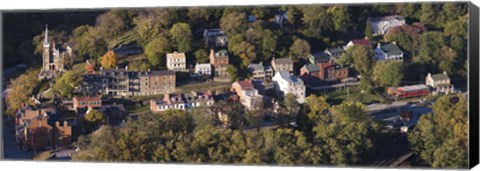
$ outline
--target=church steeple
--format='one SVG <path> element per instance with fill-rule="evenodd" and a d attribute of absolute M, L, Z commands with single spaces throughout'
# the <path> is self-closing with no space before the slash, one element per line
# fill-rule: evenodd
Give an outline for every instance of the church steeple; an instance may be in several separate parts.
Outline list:
<path fill-rule="evenodd" d="M 48 38 L 48 24 L 46 25 L 45 36 L 43 46 L 45 47 L 49 47 L 50 44 Z"/>

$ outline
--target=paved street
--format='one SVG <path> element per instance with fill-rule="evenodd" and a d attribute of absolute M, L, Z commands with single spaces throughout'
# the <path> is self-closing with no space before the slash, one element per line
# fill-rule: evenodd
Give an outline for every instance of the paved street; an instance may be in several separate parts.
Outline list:
<path fill-rule="evenodd" d="M 28 160 L 32 159 L 32 153 L 30 152 L 26 152 L 22 150 L 21 149 L 16 143 L 14 137 L 14 136 L 11 131 L 12 131 L 13 128 L 3 125 L 3 130 L 4 150 L 4 159 L 7 160 L 23 160 L 28 159 Z"/>

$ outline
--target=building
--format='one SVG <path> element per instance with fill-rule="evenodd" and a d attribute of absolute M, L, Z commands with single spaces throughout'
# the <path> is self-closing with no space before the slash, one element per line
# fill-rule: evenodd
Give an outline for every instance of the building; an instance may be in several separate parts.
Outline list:
<path fill-rule="evenodd" d="M 187 71 L 186 64 L 186 58 L 185 53 L 179 53 L 175 51 L 176 52 L 171 53 L 167 53 L 166 56 L 167 62 L 167 66 L 168 70 L 184 72 Z"/>
<path fill-rule="evenodd" d="M 113 103 L 115 104 L 107 105 L 103 105 L 100 107 L 95 110 L 97 110 L 101 112 L 105 117 L 106 118 L 106 122 L 110 125 L 117 126 L 121 125 L 122 121 L 123 123 L 127 115 L 125 108 L 123 104 L 119 104 Z"/>
<path fill-rule="evenodd" d="M 273 58 L 272 63 L 271 61 L 274 72 L 284 71 L 288 71 L 289 73 L 293 73 L 293 61 L 289 58 Z"/>
<path fill-rule="evenodd" d="M 363 46 L 368 48 L 372 48 L 372 42 L 366 37 L 363 39 L 356 39 L 349 41 L 345 47 L 344 46 L 344 50 L 346 50 L 350 47 L 355 46 Z"/>
<path fill-rule="evenodd" d="M 263 107 L 263 96 L 259 94 L 258 90 L 254 88 L 252 81 L 248 80 L 241 80 L 234 82 L 232 85 L 232 91 L 234 91 L 239 97 L 242 104 L 249 110 L 255 110 L 262 109 Z"/>
<path fill-rule="evenodd" d="M 141 85 L 142 84 L 148 85 L 148 89 L 144 91 L 144 94 L 149 95 L 153 95 L 165 93 L 171 93 L 175 91 L 176 83 L 176 77 L 175 72 L 171 71 L 164 71 L 158 70 L 156 71 L 152 71 L 148 74 L 146 82 L 139 81 Z"/>
<path fill-rule="evenodd" d="M 445 72 L 438 74 L 434 74 L 428 73 L 427 77 L 426 78 L 426 85 L 434 89 L 434 93 L 441 93 L 446 94 L 453 93 L 454 91 L 454 86 L 451 84 L 450 79 L 446 72 Z"/>
<path fill-rule="evenodd" d="M 176 84 L 176 76 L 174 71 L 165 70 L 149 71 L 128 71 L 128 65 L 124 68 L 106 69 L 101 68 L 99 73 L 84 74 L 84 79 L 85 83 L 80 87 L 83 89 L 91 96 L 95 96 L 102 94 L 114 97 L 153 95 L 161 94 L 167 92 L 174 92 Z"/>
<path fill-rule="evenodd" d="M 388 32 L 388 30 L 394 27 L 401 26 L 405 24 L 405 19 L 403 16 L 397 15 L 391 15 L 393 16 L 377 17 L 369 17 L 367 20 L 367 24 L 370 24 L 371 26 L 373 36 L 374 35 L 382 35 Z"/>
<path fill-rule="evenodd" d="M 219 29 L 205 29 L 203 35 L 205 42 L 206 45 L 211 48 L 224 47 L 228 46 L 227 45 L 227 38 L 226 34 L 223 30 Z"/>
<path fill-rule="evenodd" d="M 334 59 L 332 58 L 331 58 L 329 54 L 324 51 L 320 51 L 322 52 L 317 52 L 310 55 L 308 59 L 309 59 L 310 64 L 311 64 L 315 65 L 319 63 L 323 63 L 331 61 L 331 59 Z"/>
<path fill-rule="evenodd" d="M 216 52 L 212 49 L 210 51 L 210 63 L 213 67 L 214 78 L 215 77 L 224 77 L 228 76 L 228 72 L 227 74 L 226 69 L 229 64 L 229 59 L 228 52 L 225 50 L 220 50 Z"/>
<path fill-rule="evenodd" d="M 349 68 L 341 65 L 336 64 L 332 62 L 328 62 L 326 63 L 322 63 L 318 64 L 320 69 L 319 77 L 321 81 L 322 80 L 332 82 L 337 82 L 343 79 L 344 79 L 348 78 L 349 74 Z"/>
<path fill-rule="evenodd" d="M 212 72 L 212 69 L 211 64 L 207 63 L 199 64 L 198 62 L 195 67 L 195 74 L 202 76 L 203 75 L 211 76 Z"/>
<path fill-rule="evenodd" d="M 263 63 L 261 62 L 257 63 L 253 63 L 249 64 L 247 68 L 250 73 L 252 74 L 252 78 L 255 80 L 271 81 L 271 79 L 273 75 L 273 71 L 271 67 L 269 66 L 263 66 Z"/>
<path fill-rule="evenodd" d="M 337 48 L 328 48 L 325 50 L 325 54 L 326 52 L 331 58 L 335 58 L 337 59 L 341 57 L 341 56 L 345 51 L 345 50 L 339 47 L 335 47 Z"/>
<path fill-rule="evenodd" d="M 215 102 L 211 92 L 209 91 L 204 93 L 192 91 L 193 92 L 188 93 L 184 93 L 183 96 L 185 102 L 186 108 L 199 107 L 208 107 L 213 106 Z"/>
<path fill-rule="evenodd" d="M 59 122 L 54 120 L 57 114 L 57 110 L 54 108 L 42 108 L 38 109 L 26 108 L 18 111 L 16 115 L 15 133 L 16 137 L 16 141 L 22 145 L 23 149 L 28 149 L 43 150 L 55 148 L 63 148 L 69 146 L 71 143 L 72 131 L 72 127 L 66 122 L 68 121 L 63 121 L 63 126 L 59 126 Z M 53 121 L 55 125 L 50 124 Z"/>
<path fill-rule="evenodd" d="M 388 95 L 395 98 L 400 98 L 400 99 L 404 98 L 419 97 L 428 95 L 430 92 L 428 87 L 422 84 L 418 84 L 420 85 L 414 85 L 399 87 L 389 87 L 387 90 Z"/>
<path fill-rule="evenodd" d="M 72 128 L 68 123 L 67 121 L 64 121 L 62 126 L 58 120 L 56 123 L 55 121 L 55 126 L 53 130 L 53 136 L 55 144 L 55 149 L 66 148 L 70 146 L 72 142 Z"/>
<path fill-rule="evenodd" d="M 290 93 L 296 96 L 297 97 L 297 101 L 301 104 L 303 104 L 305 100 L 305 91 L 306 91 L 304 83 L 302 80 L 290 74 L 286 71 L 278 71 L 280 72 L 276 72 L 275 76 L 273 77 L 274 87 L 276 93 L 279 98 L 282 99 L 288 94 Z"/>
<path fill-rule="evenodd" d="M 40 80 L 47 79 L 57 78 L 59 76 L 63 73 L 65 69 L 64 65 L 65 59 L 71 57 L 72 53 L 72 49 L 66 44 L 58 44 L 54 42 L 50 42 L 49 40 L 48 33 L 48 26 L 45 31 L 45 35 L 43 45 L 43 51 L 42 58 L 43 60 L 42 69 L 39 73 L 38 76 Z"/>
<path fill-rule="evenodd" d="M 380 43 L 377 44 L 377 48 L 375 50 L 375 56 L 378 61 L 383 60 L 391 60 L 396 61 L 403 62 L 403 51 L 397 46 L 396 42 L 391 42 L 393 43 L 386 44 L 382 46 L 381 45 Z"/>
<path fill-rule="evenodd" d="M 186 108 L 186 104 L 181 95 L 182 94 L 175 94 L 165 93 L 165 95 L 163 99 L 161 100 L 150 100 L 150 110 L 153 112 L 162 112 L 171 109 L 181 110 L 185 110 Z"/>
<path fill-rule="evenodd" d="M 102 101 L 101 96 L 85 96 L 81 97 L 77 96 L 74 96 L 72 100 L 73 104 L 73 108 L 76 110 L 80 108 L 92 108 L 101 107 L 102 105 Z"/>
<path fill-rule="evenodd" d="M 318 65 L 314 64 L 306 64 L 308 65 L 304 65 L 300 70 L 300 75 L 301 79 L 305 82 L 305 84 L 315 83 L 320 81 L 320 68 Z"/>

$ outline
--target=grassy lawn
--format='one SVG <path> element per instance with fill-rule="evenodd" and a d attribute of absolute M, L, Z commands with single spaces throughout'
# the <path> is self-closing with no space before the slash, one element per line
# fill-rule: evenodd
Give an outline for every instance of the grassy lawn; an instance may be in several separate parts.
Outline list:
<path fill-rule="evenodd" d="M 126 107 L 127 114 L 128 113 L 133 113 L 135 114 L 147 112 L 149 111 L 149 107 L 148 105 L 137 107 L 139 106 L 130 105 Z"/>
<path fill-rule="evenodd" d="M 121 45 L 125 45 L 135 41 L 139 40 L 139 37 L 133 29 L 113 40 L 108 43 L 108 47 L 111 48 L 116 47 Z"/>
<path fill-rule="evenodd" d="M 72 72 L 73 71 L 76 73 L 81 73 L 85 71 L 86 62 L 82 62 L 82 63 L 75 64 L 72 68 Z"/>
<path fill-rule="evenodd" d="M 133 55 L 121 58 L 118 62 L 119 63 L 127 63 L 140 60 L 145 60 L 148 58 L 143 54 L 136 54 L 138 55 Z"/>
<path fill-rule="evenodd" d="M 363 103 L 371 103 L 375 101 L 383 102 L 384 100 L 383 98 L 377 95 L 369 93 L 362 93 L 359 91 L 355 89 L 350 89 L 347 96 L 347 90 L 341 90 L 327 94 L 327 101 L 332 104 L 339 104 L 348 99 L 350 101 L 357 101 Z"/>

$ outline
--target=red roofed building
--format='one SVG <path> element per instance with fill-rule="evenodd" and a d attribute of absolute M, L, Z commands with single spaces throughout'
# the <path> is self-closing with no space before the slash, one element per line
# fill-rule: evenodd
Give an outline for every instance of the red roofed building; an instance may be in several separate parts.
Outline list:
<path fill-rule="evenodd" d="M 263 108 L 263 96 L 259 94 L 257 89 L 255 89 L 253 83 L 249 80 L 241 80 L 234 82 L 232 85 L 232 91 L 234 91 L 240 98 L 241 103 L 248 109 L 250 110 L 259 109 Z"/>
<path fill-rule="evenodd" d="M 355 45 L 356 46 L 364 46 L 370 48 L 372 48 L 372 42 L 366 38 L 364 39 L 355 39 L 348 42 L 347 45 L 343 48 L 346 49 L 350 47 Z"/>
<path fill-rule="evenodd" d="M 343 67 L 339 65 L 335 65 L 331 62 L 326 62 L 328 63 L 321 63 L 319 64 L 320 70 L 319 78 L 322 80 L 329 81 L 336 81 L 348 78 L 348 69 L 347 67 Z"/>
<path fill-rule="evenodd" d="M 414 85 L 399 87 L 389 87 L 387 91 L 388 95 L 398 98 L 402 98 L 419 97 L 428 95 L 430 92 L 428 87 L 422 84 L 418 84 L 420 85 Z"/>

